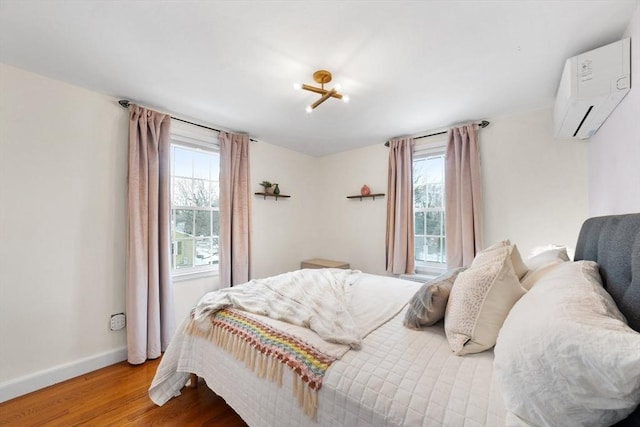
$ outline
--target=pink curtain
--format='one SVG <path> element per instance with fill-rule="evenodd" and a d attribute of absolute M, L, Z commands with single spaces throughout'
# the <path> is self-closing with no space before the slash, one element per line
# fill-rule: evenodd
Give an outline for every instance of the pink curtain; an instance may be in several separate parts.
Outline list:
<path fill-rule="evenodd" d="M 250 265 L 250 216 L 251 210 L 250 195 L 249 160 L 249 137 L 245 135 L 232 134 L 220 131 L 220 225 L 219 232 L 220 282 L 222 286 L 231 286 L 249 281 Z"/>
<path fill-rule="evenodd" d="M 169 138 L 170 116 L 146 109 L 136 105 L 130 105 L 129 129 L 128 212 L 128 232 L 126 299 L 128 363 L 140 364 L 149 359 L 158 358 L 167 347 L 175 329 L 170 272 L 170 147 Z"/>
<path fill-rule="evenodd" d="M 413 195 L 413 154 L 414 140 L 409 138 L 390 140 L 388 171 L 386 245 L 386 271 L 395 274 L 413 273 L 415 267 L 414 240 Z"/>
<path fill-rule="evenodd" d="M 480 163 L 478 140 L 478 124 L 472 124 L 449 130 L 445 161 L 445 191 L 446 203 L 445 208 L 447 263 L 448 268 L 469 266 L 477 251 L 481 249 L 482 239 L 482 205 Z"/>

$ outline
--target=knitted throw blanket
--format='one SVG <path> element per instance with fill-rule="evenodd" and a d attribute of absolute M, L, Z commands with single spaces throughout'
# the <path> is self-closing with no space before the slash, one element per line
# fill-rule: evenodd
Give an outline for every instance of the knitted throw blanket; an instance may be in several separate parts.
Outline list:
<path fill-rule="evenodd" d="M 308 416 L 315 419 L 317 411 L 317 392 L 321 387 L 325 371 L 337 358 L 326 354 L 292 335 L 288 334 L 244 314 L 238 310 L 227 308 L 217 312 L 211 317 L 212 327 L 206 332 L 199 328 L 193 318 L 186 326 L 185 333 L 205 338 L 227 351 L 256 373 L 258 377 L 265 378 L 282 385 L 283 366 L 288 366 L 293 372 L 293 390 L 299 405 Z"/>
<path fill-rule="evenodd" d="M 204 331 L 210 327 L 210 319 L 218 311 L 224 308 L 235 308 L 310 329 L 327 342 L 345 344 L 353 348 L 359 348 L 362 337 L 356 326 L 351 313 L 351 285 L 363 275 L 357 270 L 327 269 L 304 269 L 262 279 L 255 279 L 243 284 L 209 293 L 202 297 L 196 306 L 194 321 L 199 324 L 200 329 Z"/>

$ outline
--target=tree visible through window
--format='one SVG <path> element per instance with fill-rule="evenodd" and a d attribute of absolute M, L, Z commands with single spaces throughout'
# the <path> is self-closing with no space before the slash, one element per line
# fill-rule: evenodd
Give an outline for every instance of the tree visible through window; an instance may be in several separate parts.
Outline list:
<path fill-rule="evenodd" d="M 219 154 L 213 151 L 176 144 L 171 145 L 172 197 L 171 223 L 172 227 L 172 268 L 174 272 L 181 272 L 207 270 L 215 269 L 219 261 L 218 253 L 219 241 Z"/>
<path fill-rule="evenodd" d="M 436 263 L 441 265 L 446 263 L 444 204 L 444 152 L 438 152 L 429 154 L 415 155 L 413 165 L 414 215 L 415 243 L 415 257 L 418 266 L 432 263 Z"/>

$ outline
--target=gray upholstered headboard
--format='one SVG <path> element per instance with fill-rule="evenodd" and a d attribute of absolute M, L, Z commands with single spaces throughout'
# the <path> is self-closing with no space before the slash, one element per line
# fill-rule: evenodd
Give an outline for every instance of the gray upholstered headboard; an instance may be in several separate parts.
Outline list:
<path fill-rule="evenodd" d="M 618 215 L 589 218 L 583 225 L 578 240 L 574 260 L 591 260 L 598 263 L 605 288 L 612 297 L 632 328 L 640 333 L 640 213 L 638 214 Z"/>
<path fill-rule="evenodd" d="M 640 214 L 630 214 L 589 218 L 583 225 L 579 236 L 574 260 L 592 260 L 598 263 L 604 286 L 628 321 L 629 325 L 635 330 L 640 332 Z M 616 425 L 620 427 L 636 427 L 640 425 L 640 405 L 630 416 Z"/>

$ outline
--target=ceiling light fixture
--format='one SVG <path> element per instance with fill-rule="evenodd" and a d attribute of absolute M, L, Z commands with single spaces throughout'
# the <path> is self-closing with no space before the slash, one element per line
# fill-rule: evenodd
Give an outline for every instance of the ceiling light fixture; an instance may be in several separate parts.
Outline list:
<path fill-rule="evenodd" d="M 306 107 L 306 112 L 310 113 L 319 105 L 331 97 L 340 99 L 345 103 L 349 101 L 348 95 L 343 95 L 337 92 L 340 88 L 340 84 L 332 89 L 325 89 L 324 85 L 332 80 L 332 76 L 330 72 L 325 70 L 318 70 L 312 75 L 315 82 L 321 85 L 321 87 L 317 87 L 304 84 L 296 83 L 294 84 L 294 88 L 298 90 L 302 89 L 323 95 L 312 104 Z"/>

